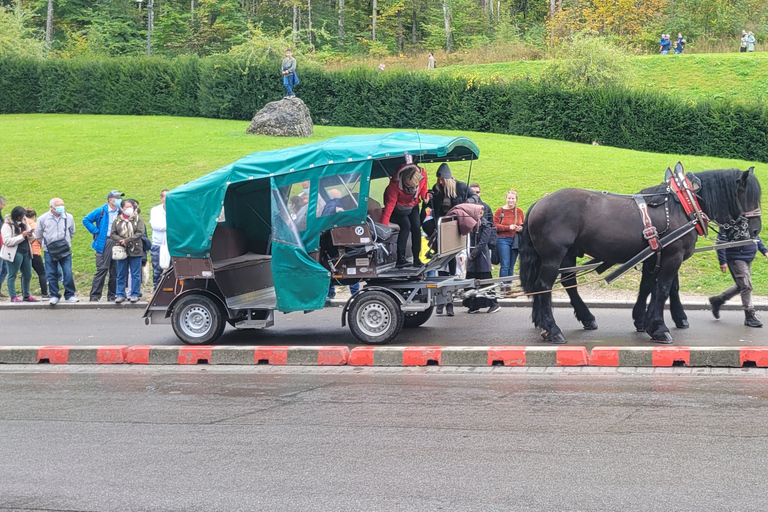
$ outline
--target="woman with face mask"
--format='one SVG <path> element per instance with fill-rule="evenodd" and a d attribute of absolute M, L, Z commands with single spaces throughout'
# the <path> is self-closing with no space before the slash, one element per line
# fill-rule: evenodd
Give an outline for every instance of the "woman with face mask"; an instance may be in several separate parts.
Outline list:
<path fill-rule="evenodd" d="M 115 220 L 112 227 L 111 238 L 114 242 L 116 247 L 122 247 L 127 255 L 124 259 L 112 258 L 117 260 L 117 286 L 115 303 L 120 304 L 126 300 L 126 291 L 129 274 L 131 279 L 130 302 L 134 303 L 138 301 L 141 289 L 141 264 L 143 252 L 143 245 L 142 238 L 146 232 L 145 222 L 139 216 L 136 200 L 127 199 L 122 202 L 122 210 Z M 117 250 L 116 254 L 122 251 Z"/>
<path fill-rule="evenodd" d="M 30 295 L 30 288 L 32 264 L 32 252 L 30 240 L 34 239 L 33 232 L 26 221 L 26 209 L 20 205 L 12 209 L 11 215 L 5 217 L 5 221 L 0 229 L 0 234 L 3 240 L 3 245 L 0 251 L 0 257 L 8 263 L 8 279 L 7 284 L 10 297 L 12 302 L 37 302 L 36 298 Z M 16 296 L 16 277 L 21 270 L 22 297 Z"/>

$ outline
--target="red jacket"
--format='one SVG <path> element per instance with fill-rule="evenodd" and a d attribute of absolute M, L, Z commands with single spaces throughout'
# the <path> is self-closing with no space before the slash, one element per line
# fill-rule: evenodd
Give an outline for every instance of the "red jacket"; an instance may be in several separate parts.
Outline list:
<path fill-rule="evenodd" d="M 418 205 L 420 201 L 425 201 L 428 193 L 427 175 L 425 170 L 419 167 L 421 174 L 418 190 L 416 195 L 407 194 L 400 187 L 399 175 L 401 170 L 406 164 L 397 169 L 384 192 L 384 206 L 381 223 L 385 225 L 389 224 L 391 216 L 394 210 L 396 205 L 399 205 L 412 208 Z"/>

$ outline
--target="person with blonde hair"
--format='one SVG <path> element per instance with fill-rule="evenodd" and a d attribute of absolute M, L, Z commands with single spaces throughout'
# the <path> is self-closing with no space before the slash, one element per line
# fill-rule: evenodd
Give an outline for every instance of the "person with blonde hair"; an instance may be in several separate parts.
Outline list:
<path fill-rule="evenodd" d="M 395 171 L 384 193 L 384 204 L 382 216 L 382 223 L 387 225 L 391 222 L 397 224 L 400 228 L 397 243 L 397 267 L 404 267 L 409 265 L 405 255 L 409 232 L 411 237 L 413 261 L 412 266 L 421 266 L 420 256 L 421 250 L 421 228 L 419 204 L 428 199 L 428 187 L 426 171 L 413 163 L 406 163 Z"/>
<path fill-rule="evenodd" d="M 522 225 L 525 218 L 523 210 L 517 206 L 518 196 L 516 190 L 512 189 L 506 193 L 506 204 L 496 210 L 494 217 L 494 224 L 498 233 L 498 239 L 497 248 L 499 256 L 500 268 L 499 277 L 505 277 L 514 275 L 514 269 L 518 254 L 520 237 L 518 234 L 523 231 Z"/>

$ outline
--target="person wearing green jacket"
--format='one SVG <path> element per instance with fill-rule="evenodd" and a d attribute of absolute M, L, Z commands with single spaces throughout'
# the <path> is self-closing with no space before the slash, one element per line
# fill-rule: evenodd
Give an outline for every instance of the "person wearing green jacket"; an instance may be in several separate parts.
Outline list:
<path fill-rule="evenodd" d="M 286 89 L 286 94 L 285 98 L 294 98 L 295 95 L 293 91 L 293 87 L 298 84 L 298 79 L 296 73 L 296 59 L 292 57 L 292 49 L 286 49 L 285 53 L 286 57 L 282 60 L 282 67 L 283 85 Z"/>

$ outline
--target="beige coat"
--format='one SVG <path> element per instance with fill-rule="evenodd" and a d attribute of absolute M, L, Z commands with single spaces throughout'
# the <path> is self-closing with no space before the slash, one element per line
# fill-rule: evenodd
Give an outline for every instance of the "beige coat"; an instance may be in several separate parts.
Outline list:
<path fill-rule="evenodd" d="M 11 220 L 10 216 L 6 216 L 5 221 L 0 229 L 0 236 L 2 236 L 3 241 L 3 245 L 0 249 L 0 258 L 7 261 L 13 261 L 15 258 L 18 246 L 24 241 L 25 237 L 21 235 L 14 235 L 12 225 L 10 224 Z M 23 222 L 23 231 L 30 230 L 29 226 L 25 219 Z M 27 239 L 34 239 L 33 234 L 31 237 L 27 237 Z"/>

